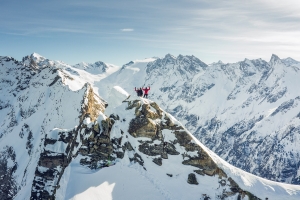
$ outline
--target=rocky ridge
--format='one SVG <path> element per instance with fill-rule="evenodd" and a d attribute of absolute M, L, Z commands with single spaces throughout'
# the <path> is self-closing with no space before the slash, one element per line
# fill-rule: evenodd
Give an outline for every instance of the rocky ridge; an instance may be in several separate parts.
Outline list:
<path fill-rule="evenodd" d="M 204 64 L 198 59 L 192 56 L 178 56 L 166 55 L 165 57 L 149 62 L 131 62 L 130 66 L 124 66 L 122 70 L 100 81 L 98 85 L 122 85 L 127 91 L 132 91 L 134 87 L 139 85 L 152 86 L 148 98 L 153 99 L 163 108 L 178 119 L 204 144 L 228 162 L 246 171 L 271 180 L 295 184 L 299 184 L 299 157 L 300 151 L 297 145 L 300 124 L 299 117 L 299 94 L 296 86 L 299 85 L 299 75 L 300 63 L 292 59 L 281 59 L 273 54 L 269 62 L 259 59 L 252 60 L 246 59 L 240 62 L 227 64 L 219 62 L 208 65 Z"/>
<path fill-rule="evenodd" d="M 228 165 L 195 139 L 174 117 L 166 112 L 154 102 L 143 98 L 138 99 L 130 98 L 126 92 L 119 87 L 114 87 L 120 94 L 111 91 L 108 104 L 100 97 L 96 93 L 101 93 L 101 87 L 97 92 L 93 86 L 79 79 L 80 71 L 76 74 L 66 69 L 77 70 L 69 66 L 63 66 L 37 55 L 32 55 L 24 58 L 22 62 L 17 61 L 9 57 L 0 57 L 0 63 L 3 69 L 0 73 L 0 88 L 2 92 L 0 115 L 4 117 L 0 128 L 1 146 L 0 162 L 1 190 L 0 196 L 4 199 L 20 199 L 31 196 L 31 199 L 51 199 L 73 197 L 66 194 L 68 184 L 67 180 L 75 174 L 70 174 L 72 166 L 80 165 L 79 169 L 84 169 L 91 173 L 99 171 L 106 171 L 107 167 L 114 169 L 121 163 L 139 167 L 151 182 L 156 182 L 153 178 L 168 184 L 163 186 L 170 192 L 162 194 L 165 199 L 175 199 L 180 197 L 171 195 L 178 187 L 185 187 L 184 194 L 196 199 L 214 198 L 229 199 L 253 199 L 269 197 L 297 199 L 299 188 L 267 181 L 247 174 Z M 273 111 L 274 116 L 288 110 L 298 101 L 296 99 L 283 104 Z M 191 63 L 184 61 L 187 65 L 197 61 L 199 74 L 204 72 L 200 62 L 194 59 Z M 177 63 L 171 55 L 163 63 Z M 255 188 L 244 181 L 255 180 Z M 105 107 L 110 104 L 109 114 L 105 116 Z M 252 124 L 260 122 L 262 117 L 254 118 Z M 277 188 L 271 191 L 259 184 Z M 242 129 L 246 126 L 242 124 L 231 130 Z M 138 71 L 131 62 L 131 70 Z M 218 126 L 218 119 L 212 122 Z"/>
<path fill-rule="evenodd" d="M 37 198 L 38 191 L 42 190 L 46 196 L 51 196 L 53 191 L 53 186 L 63 171 L 63 167 L 70 161 L 75 144 L 72 137 L 76 137 L 76 130 L 75 126 L 83 122 L 88 114 L 93 121 L 99 114 L 97 110 L 103 110 L 106 103 L 94 93 L 89 83 L 85 84 L 76 91 L 71 90 L 67 83 L 75 81 L 75 77 L 55 64 L 56 63 L 36 54 L 32 54 L 23 58 L 22 62 L 16 60 L 10 57 L 0 57 L 0 89 L 1 93 L 0 100 L 0 115 L 2 120 L 0 130 L 0 166 L 1 164 L 0 173 L 2 178 L 0 180 L 0 195 L 1 199 L 23 198 L 25 196 Z M 55 139 L 47 138 L 48 134 L 55 131 L 63 133 L 61 137 L 57 137 L 62 148 L 59 153 L 54 155 L 50 146 L 55 143 Z M 98 104 L 92 103 L 96 101 L 92 99 L 97 99 Z M 67 144 L 69 141 L 73 141 L 74 143 Z M 87 106 L 82 108 L 83 104 Z"/>
<path fill-rule="evenodd" d="M 199 185 L 202 176 L 215 176 L 219 178 L 215 180 L 218 187 L 214 189 L 220 193 L 218 198 L 225 199 L 232 197 L 255 199 L 259 199 L 249 192 L 244 190 L 230 177 L 221 169 L 217 165 L 212 159 L 207 152 L 194 142 L 193 139 L 185 129 L 173 121 L 171 116 L 160 109 L 155 102 L 143 102 L 143 100 L 130 100 L 124 102 L 125 108 L 129 112 L 134 112 L 134 118 L 130 120 L 128 130 L 116 129 L 115 126 L 119 127 L 120 123 L 127 123 L 117 115 L 111 115 L 110 117 L 94 123 L 89 127 L 85 127 L 80 138 L 82 139 L 82 144 L 77 154 L 81 156 L 80 164 L 91 169 L 99 169 L 112 166 L 121 159 L 129 159 L 131 162 L 140 164 L 146 171 L 148 166 L 145 163 L 145 159 L 150 159 L 159 167 L 163 165 L 164 161 L 170 156 L 178 156 L 178 159 L 182 160 L 182 165 L 189 165 L 196 168 L 186 176 L 186 184 L 190 184 Z M 124 156 L 127 152 L 131 152 L 129 157 Z M 166 173 L 166 175 L 171 177 L 175 174 L 170 174 Z M 208 196 L 214 194 L 204 194 Z"/>

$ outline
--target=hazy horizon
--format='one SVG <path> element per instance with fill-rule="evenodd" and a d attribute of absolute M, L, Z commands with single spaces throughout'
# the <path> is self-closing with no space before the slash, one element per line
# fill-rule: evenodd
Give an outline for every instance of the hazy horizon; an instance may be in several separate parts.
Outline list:
<path fill-rule="evenodd" d="M 35 52 L 52 60 L 61 60 L 70 64 L 82 62 L 92 63 L 97 61 L 101 61 L 121 66 L 132 60 L 154 57 L 162 57 L 169 53 L 175 56 L 181 55 L 194 55 L 207 64 L 221 60 L 225 63 L 241 61 L 246 58 L 251 59 L 261 58 L 268 61 L 273 53 L 282 58 L 290 57 L 296 60 L 300 60 L 300 16 L 299 12 L 300 2 L 295 0 L 287 0 L 283 2 L 274 2 L 270 0 L 254 0 L 250 2 L 242 2 L 235 0 L 229 2 L 204 0 L 200 1 L 193 0 L 183 1 L 159 0 L 129 1 L 100 1 L 92 0 L 83 2 L 78 0 L 55 1 L 47 2 L 34 0 L 29 2 L 3 1 L 0 10 L 0 39 L 1 45 L 0 56 L 10 56 L 20 59 L 24 56 Z"/>

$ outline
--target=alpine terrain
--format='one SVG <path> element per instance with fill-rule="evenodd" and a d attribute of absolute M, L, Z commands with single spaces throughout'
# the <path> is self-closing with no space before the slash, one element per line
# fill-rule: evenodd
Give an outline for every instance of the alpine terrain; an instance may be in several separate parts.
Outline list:
<path fill-rule="evenodd" d="M 92 64 L 82 63 L 72 66 L 60 61 L 52 61 L 35 53 L 18 61 L 11 57 L 0 57 L 0 179 L 0 199 L 178 199 L 267 199 L 300 199 L 300 186 L 271 181 L 273 180 L 297 184 L 299 180 L 299 148 L 297 148 L 299 120 L 298 98 L 296 90 L 299 63 L 291 59 L 282 60 L 273 55 L 270 62 L 259 60 L 247 60 L 234 64 L 224 64 L 220 62 L 208 65 L 193 56 L 181 56 L 175 57 L 168 55 L 164 58 L 152 58 L 128 63 L 121 68 L 114 65 L 98 62 Z M 150 86 L 149 99 L 137 97 L 134 90 L 134 87 Z M 264 179 L 244 171 L 237 167 L 270 179 Z M 222 159 L 218 155 L 232 163 L 235 167 Z"/>
<path fill-rule="evenodd" d="M 206 146 L 232 165 L 254 174 L 271 180 L 295 184 L 300 184 L 300 148 L 296 145 L 300 143 L 300 96 L 298 90 L 300 83 L 300 62 L 296 61 L 291 58 L 281 59 L 273 54 L 269 62 L 260 59 L 252 60 L 246 59 L 240 62 L 225 65 L 221 61 L 207 65 L 194 56 L 181 56 L 175 57 L 169 54 L 162 58 L 130 62 L 122 67 L 119 71 L 104 79 L 99 84 L 104 92 L 109 84 L 111 89 L 115 85 L 121 85 L 127 91 L 133 91 L 134 87 L 151 86 L 149 98 L 154 100 L 163 108 L 184 124 L 187 129 Z"/>

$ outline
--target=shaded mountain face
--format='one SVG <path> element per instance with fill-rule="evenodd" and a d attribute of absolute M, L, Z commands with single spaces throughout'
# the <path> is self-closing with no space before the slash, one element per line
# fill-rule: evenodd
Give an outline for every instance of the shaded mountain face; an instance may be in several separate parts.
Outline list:
<path fill-rule="evenodd" d="M 182 69 L 181 80 L 186 80 L 191 77 L 196 78 L 210 68 L 194 57 L 176 59 L 170 55 L 160 61 L 154 60 L 137 63 L 130 63 L 116 73 L 101 79 L 93 74 L 88 75 L 86 71 L 77 69 L 61 62 L 48 60 L 36 54 L 24 58 L 21 62 L 9 57 L 0 57 L 0 94 L 0 115 L 2 120 L 0 130 L 0 199 L 97 199 L 101 198 L 108 199 L 207 199 L 211 198 L 230 199 L 299 199 L 300 187 L 269 181 L 247 173 L 228 164 L 198 141 L 182 124 L 153 101 L 130 96 L 122 87 L 104 83 L 111 78 L 121 78 L 122 73 L 147 74 L 147 69 L 142 66 L 151 66 L 155 61 L 162 63 L 185 63 L 175 69 Z M 296 99 L 280 106 L 269 115 L 274 117 L 294 105 Z M 251 124 L 243 124 L 232 130 L 247 129 L 265 118 L 260 117 L 252 119 Z M 192 71 L 199 74 L 194 76 Z M 194 62 L 197 66 L 191 67 Z"/>
<path fill-rule="evenodd" d="M 282 59 L 273 54 L 269 62 L 260 59 L 252 60 L 246 59 L 238 63 L 226 64 L 220 62 L 207 65 L 192 56 L 181 56 L 175 57 L 167 54 L 166 57 L 149 62 L 136 61 L 124 66 L 118 73 L 113 74 L 100 82 L 99 86 L 101 89 L 101 83 L 105 85 L 120 85 L 128 91 L 132 91 L 135 86 L 151 86 L 149 98 L 156 101 L 167 111 L 178 119 L 204 144 L 228 162 L 251 173 L 273 180 L 296 184 L 300 184 L 299 180 L 299 158 L 300 150 L 297 145 L 299 141 L 300 110 L 298 89 L 300 73 L 300 63 L 290 58 Z M 109 95 L 104 94 L 105 98 L 109 98 Z M 102 91 L 107 90 L 103 86 Z"/>

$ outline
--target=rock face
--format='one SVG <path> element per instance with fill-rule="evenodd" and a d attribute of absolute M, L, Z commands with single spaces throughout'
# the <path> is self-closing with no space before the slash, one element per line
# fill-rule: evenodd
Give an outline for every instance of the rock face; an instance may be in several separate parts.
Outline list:
<path fill-rule="evenodd" d="M 217 176 L 221 184 L 222 192 L 218 195 L 222 200 L 237 194 L 244 196 L 246 195 L 250 198 L 255 199 L 257 198 L 250 193 L 241 189 L 231 178 L 227 176 L 225 172 L 217 166 L 217 165 L 204 149 L 201 148 L 198 144 L 194 143 L 194 139 L 186 131 L 182 126 L 174 123 L 169 115 L 163 111 L 153 102 L 143 102 L 139 100 L 135 100 L 133 101 L 128 101 L 126 110 L 134 110 L 135 118 L 131 119 L 128 129 L 128 133 L 139 143 L 138 148 L 139 151 L 134 153 L 130 160 L 130 161 L 137 162 L 147 170 L 147 166 L 145 166 L 143 158 L 145 155 L 150 157 L 157 167 L 163 166 L 163 160 L 168 158 L 168 156 L 178 156 L 178 158 L 182 159 L 182 165 L 189 165 L 198 168 L 195 172 L 202 176 Z M 200 184 L 198 183 L 195 173 L 190 173 L 187 179 L 187 183 L 196 185 Z M 136 151 L 128 142 L 124 143 L 122 147 L 123 151 L 122 155 L 124 155 L 126 150 L 129 151 Z M 124 140 L 122 135 L 121 138 L 111 139 L 120 141 Z M 168 176 L 172 177 L 172 174 L 167 173 Z M 126 132 L 126 130 L 119 130 L 122 132 Z M 148 138 L 147 140 L 143 140 L 143 138 Z M 122 142 L 117 144 L 121 146 Z"/>
<path fill-rule="evenodd" d="M 17 193 L 19 189 L 14 176 L 14 173 L 17 169 L 16 155 L 12 147 L 5 146 L 4 151 L 0 152 L 0 181 L 0 199 L 12 199 Z M 8 164 L 12 162 L 12 165 Z"/>
<path fill-rule="evenodd" d="M 50 152 L 44 151 L 43 145 L 46 139 L 46 134 L 49 134 L 56 127 L 67 127 L 71 129 L 80 122 L 79 116 L 81 111 L 82 100 L 88 86 L 79 89 L 75 92 L 70 89 L 65 83 L 75 81 L 68 73 L 54 65 L 55 63 L 37 55 L 26 56 L 21 63 L 10 57 L 0 57 L 0 113 L 1 117 L 0 136 L 0 154 L 1 166 L 0 170 L 1 174 L 6 175 L 0 178 L 0 190 L 4 192 L 0 199 L 16 199 L 24 197 L 30 198 L 30 191 L 32 187 L 33 177 L 44 169 L 42 166 L 53 167 L 60 165 L 66 162 L 63 154 L 57 154 L 57 161 L 48 161 L 53 158 L 47 158 Z M 40 163 L 42 165 L 39 171 L 35 171 L 41 154 L 45 157 L 45 161 Z M 35 180 L 37 188 L 44 186 L 39 186 L 39 180 Z M 49 171 L 48 173 L 54 176 L 55 171 Z"/>
<path fill-rule="evenodd" d="M 85 105 L 82 108 L 82 114 L 79 118 L 81 119 L 79 126 L 75 129 L 68 131 L 58 130 L 60 129 L 53 130 L 51 134 L 46 136 L 44 144 L 44 150 L 41 154 L 40 157 L 33 182 L 31 195 L 30 199 L 55 199 L 56 190 L 59 186 L 60 180 L 63 174 L 65 169 L 69 164 L 74 157 L 78 154 L 77 149 L 80 148 L 82 140 L 82 136 L 81 132 L 87 132 L 87 128 L 83 121 L 83 120 L 89 118 L 94 122 L 100 113 L 104 112 L 105 107 L 106 103 L 104 102 L 94 94 L 93 89 L 87 84 L 87 91 L 84 97 L 84 101 L 87 101 Z M 95 130 L 99 129 L 98 124 L 94 126 Z M 57 149 L 57 146 L 59 146 L 60 151 L 56 151 L 53 149 Z M 106 133 L 110 131 L 108 130 L 103 132 Z M 103 127 L 104 130 L 107 127 Z M 96 144 L 96 148 L 98 147 Z"/>

